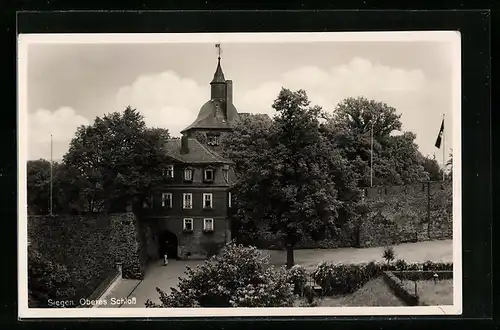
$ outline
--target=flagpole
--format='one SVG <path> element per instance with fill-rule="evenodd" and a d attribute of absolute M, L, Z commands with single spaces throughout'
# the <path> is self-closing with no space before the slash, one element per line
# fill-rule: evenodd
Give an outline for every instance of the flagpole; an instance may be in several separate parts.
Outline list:
<path fill-rule="evenodd" d="M 53 152 L 52 133 L 50 136 L 50 215 L 54 214 L 53 213 Z"/>
<path fill-rule="evenodd" d="M 442 179 L 444 182 L 445 178 L 445 172 L 446 168 L 445 155 L 446 151 L 445 144 L 445 130 L 443 129 L 442 139 L 443 141 L 443 172 Z M 443 126 L 444 124 L 445 118 L 445 114 L 443 112 Z"/>
<path fill-rule="evenodd" d="M 370 187 L 374 186 L 373 185 L 373 120 L 371 120 L 371 144 L 370 161 Z"/>

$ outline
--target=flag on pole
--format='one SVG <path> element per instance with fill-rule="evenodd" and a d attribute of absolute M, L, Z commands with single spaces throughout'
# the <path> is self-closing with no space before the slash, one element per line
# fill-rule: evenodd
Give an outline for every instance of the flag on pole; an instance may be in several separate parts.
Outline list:
<path fill-rule="evenodd" d="M 439 149 L 441 148 L 442 138 L 443 140 L 444 128 L 444 120 L 443 118 L 442 122 L 438 135 L 438 136 L 435 143 L 435 147 Z"/>

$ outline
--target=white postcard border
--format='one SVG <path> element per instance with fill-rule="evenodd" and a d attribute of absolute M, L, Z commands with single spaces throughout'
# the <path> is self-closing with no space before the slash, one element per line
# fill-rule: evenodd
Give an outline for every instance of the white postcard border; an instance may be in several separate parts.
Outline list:
<path fill-rule="evenodd" d="M 188 34 L 181 33 L 167 34 L 162 33 L 144 34 L 19 34 L 18 42 L 18 186 L 18 318 L 111 318 L 192 317 L 236 317 L 255 316 L 259 317 L 282 316 L 357 316 L 412 315 L 456 315 L 462 313 L 462 262 L 461 221 L 461 135 L 461 40 L 459 31 L 396 31 L 390 32 L 263 33 L 210 33 Z M 60 44 L 77 43 L 115 43 L 130 44 L 153 43 L 230 43 L 351 42 L 424 42 L 447 42 L 452 50 L 453 74 L 453 112 L 452 116 L 453 128 L 452 138 L 453 154 L 453 222 L 454 304 L 450 306 L 386 307 L 329 307 L 297 308 L 130 308 L 81 308 L 50 309 L 28 308 L 27 217 L 26 174 L 28 122 L 27 87 L 27 67 L 28 45 L 34 43 Z"/>

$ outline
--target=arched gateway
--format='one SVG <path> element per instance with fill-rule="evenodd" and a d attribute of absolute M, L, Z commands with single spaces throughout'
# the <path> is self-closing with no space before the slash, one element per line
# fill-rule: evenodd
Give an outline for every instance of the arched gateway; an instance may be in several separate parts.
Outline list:
<path fill-rule="evenodd" d="M 178 240 L 176 235 L 169 231 L 163 231 L 159 236 L 158 244 L 159 252 L 159 258 L 162 259 L 166 252 L 169 259 L 176 259 L 178 256 Z"/>

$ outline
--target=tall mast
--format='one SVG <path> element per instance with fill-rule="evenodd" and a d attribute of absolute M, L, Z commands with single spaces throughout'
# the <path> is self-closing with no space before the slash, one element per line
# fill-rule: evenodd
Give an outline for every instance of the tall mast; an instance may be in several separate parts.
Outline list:
<path fill-rule="evenodd" d="M 54 214 L 53 213 L 53 150 L 52 135 L 51 133 L 50 144 L 50 203 L 49 207 L 50 215 Z"/>

